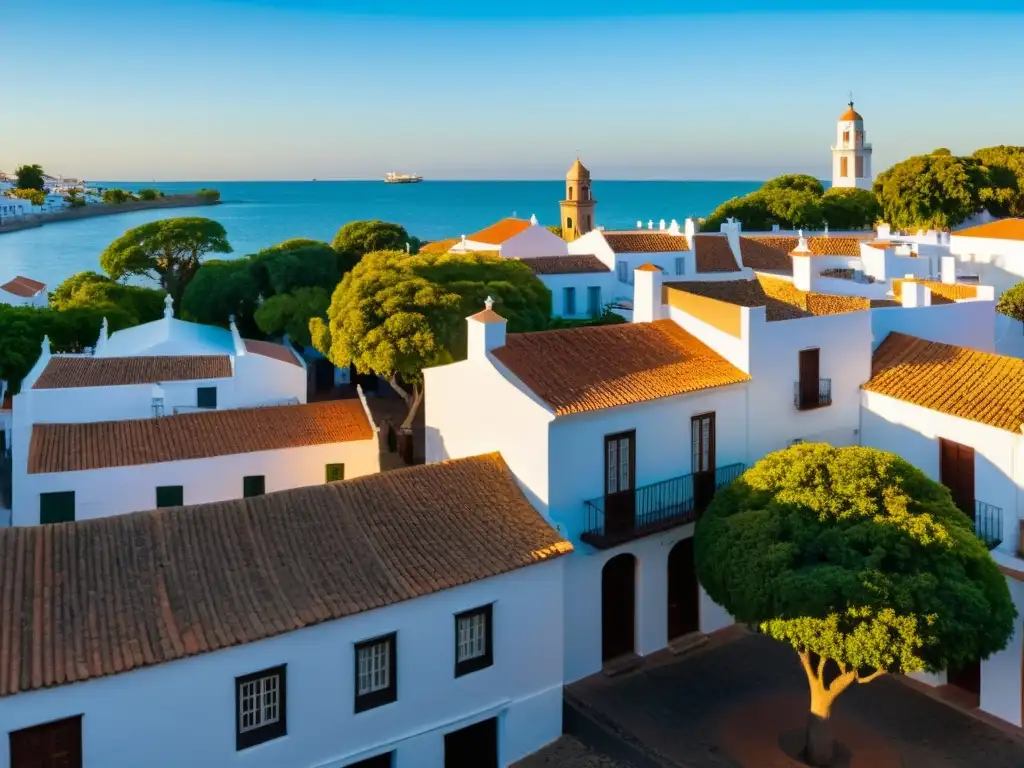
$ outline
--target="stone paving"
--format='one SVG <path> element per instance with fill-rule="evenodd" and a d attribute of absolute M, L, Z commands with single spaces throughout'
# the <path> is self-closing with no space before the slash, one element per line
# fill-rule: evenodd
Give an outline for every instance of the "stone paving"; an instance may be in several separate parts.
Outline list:
<path fill-rule="evenodd" d="M 666 763 L 693 768 L 793 768 L 802 764 L 788 757 L 778 745 L 804 728 L 808 695 L 805 678 L 793 650 L 762 636 L 742 630 L 731 633 L 733 638 L 679 658 L 665 656 L 628 675 L 610 678 L 598 675 L 570 686 L 568 695 L 592 713 Z M 854 686 L 843 693 L 834 706 L 833 719 L 837 739 L 851 751 L 838 765 L 850 768 L 1017 768 L 1024 766 L 1024 740 L 1019 736 L 981 721 L 917 691 L 895 679 L 883 677 L 868 684 Z"/>
<path fill-rule="evenodd" d="M 536 753 L 515 764 L 513 768 L 631 768 L 628 764 L 614 760 L 587 747 L 571 736 L 563 736 L 558 740 Z"/>

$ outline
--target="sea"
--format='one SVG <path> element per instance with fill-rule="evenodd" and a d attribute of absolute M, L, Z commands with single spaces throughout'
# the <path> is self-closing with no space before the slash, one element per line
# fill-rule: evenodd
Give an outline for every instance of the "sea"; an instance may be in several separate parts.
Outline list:
<path fill-rule="evenodd" d="M 400 224 L 412 235 L 427 241 L 469 234 L 506 216 L 535 217 L 545 226 L 559 223 L 559 201 L 565 193 L 563 181 L 427 181 L 411 184 L 386 184 L 382 181 L 225 182 L 89 182 L 96 186 L 136 190 L 152 186 L 169 194 L 192 192 L 203 187 L 220 190 L 222 203 L 218 206 L 144 211 L 48 224 L 38 228 L 0 234 L 0 284 L 19 274 L 47 283 L 51 290 L 70 275 L 86 270 L 100 271 L 99 257 L 104 248 L 128 229 L 158 219 L 191 215 L 213 218 L 225 227 L 235 257 L 247 255 L 290 238 L 302 237 L 330 241 L 340 226 L 355 219 L 379 219 Z M 659 221 L 706 215 L 722 202 L 760 187 L 759 181 L 603 181 L 595 178 L 592 189 L 596 199 L 595 222 L 608 229 L 634 228 L 638 222 Z"/>

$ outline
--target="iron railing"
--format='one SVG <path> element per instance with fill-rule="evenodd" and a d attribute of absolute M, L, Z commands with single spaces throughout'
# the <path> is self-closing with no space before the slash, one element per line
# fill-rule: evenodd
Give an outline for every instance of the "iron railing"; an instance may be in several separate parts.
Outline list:
<path fill-rule="evenodd" d="M 976 535 L 991 551 L 1003 541 L 1003 512 L 1001 508 L 979 501 L 975 501 L 973 528 Z"/>
<path fill-rule="evenodd" d="M 689 474 L 633 489 L 633 518 L 619 530 L 609 531 L 606 526 L 605 497 L 599 497 L 585 502 L 586 522 L 581 538 L 594 546 L 605 547 L 688 523 L 693 522 L 703 509 L 699 507 L 694 491 L 696 477 L 699 486 L 701 477 Z M 715 468 L 714 491 L 729 484 L 745 472 L 745 464 L 737 463 Z"/>
<path fill-rule="evenodd" d="M 819 379 L 817 394 L 816 396 L 810 393 L 806 393 L 802 391 L 801 382 L 798 381 L 794 383 L 794 401 L 795 407 L 799 410 L 807 410 L 831 405 L 832 401 L 831 390 L 831 379 Z"/>

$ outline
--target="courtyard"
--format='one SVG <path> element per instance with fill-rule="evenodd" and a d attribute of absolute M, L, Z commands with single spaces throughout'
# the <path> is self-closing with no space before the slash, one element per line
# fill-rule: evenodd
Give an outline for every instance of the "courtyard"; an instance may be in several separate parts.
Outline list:
<path fill-rule="evenodd" d="M 705 648 L 677 658 L 665 653 L 631 674 L 612 677 L 597 675 L 569 686 L 566 696 L 571 706 L 615 732 L 621 740 L 637 745 L 651 764 L 692 768 L 792 768 L 803 765 L 785 754 L 802 738 L 808 699 L 806 680 L 793 650 L 746 629 L 736 628 L 712 639 Z M 854 686 L 840 696 L 832 710 L 836 740 L 847 750 L 838 750 L 835 765 L 850 768 L 1014 768 L 1024 765 L 1024 737 L 1010 729 L 996 727 L 920 692 L 898 680 L 885 676 L 866 685 Z"/>

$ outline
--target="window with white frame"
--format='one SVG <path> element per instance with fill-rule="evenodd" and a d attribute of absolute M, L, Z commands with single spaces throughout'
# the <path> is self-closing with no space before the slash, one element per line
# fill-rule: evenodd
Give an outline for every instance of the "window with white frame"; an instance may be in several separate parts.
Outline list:
<path fill-rule="evenodd" d="M 455 615 L 455 676 L 457 677 L 489 667 L 493 665 L 492 605 L 490 604 Z"/>
<path fill-rule="evenodd" d="M 236 678 L 236 704 L 237 712 L 236 749 L 240 750 L 286 735 L 286 686 L 285 666 L 282 665 L 241 677 Z"/>
<path fill-rule="evenodd" d="M 355 644 L 355 711 L 359 712 L 393 702 L 397 699 L 397 672 L 396 635 L 394 633 Z"/>

